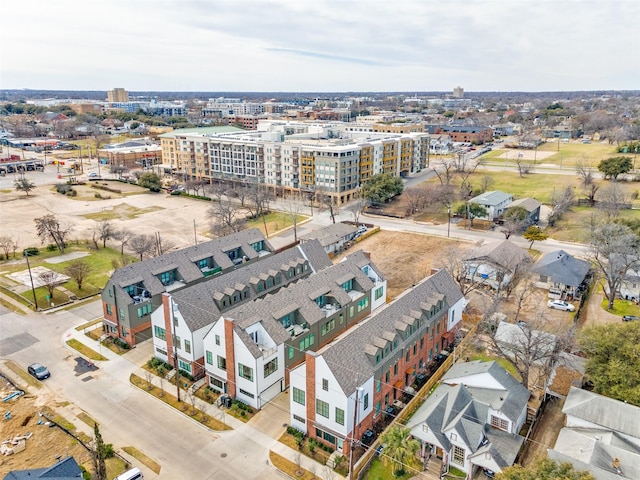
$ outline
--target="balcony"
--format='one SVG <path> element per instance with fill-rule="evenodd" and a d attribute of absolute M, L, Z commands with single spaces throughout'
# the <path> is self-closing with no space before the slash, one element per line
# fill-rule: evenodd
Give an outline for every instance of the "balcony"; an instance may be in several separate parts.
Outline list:
<path fill-rule="evenodd" d="M 296 337 L 303 334 L 308 331 L 308 328 L 305 328 L 306 324 L 301 325 L 295 324 L 292 325 L 286 329 L 287 331 L 291 336 L 292 337 Z"/>

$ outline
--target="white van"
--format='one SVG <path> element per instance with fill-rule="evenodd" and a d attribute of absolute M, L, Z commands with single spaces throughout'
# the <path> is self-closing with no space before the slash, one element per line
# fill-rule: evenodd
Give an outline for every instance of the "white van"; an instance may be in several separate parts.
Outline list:
<path fill-rule="evenodd" d="M 137 468 L 134 468 L 116 477 L 115 478 L 114 480 L 141 480 L 145 479 L 141 471 Z"/>

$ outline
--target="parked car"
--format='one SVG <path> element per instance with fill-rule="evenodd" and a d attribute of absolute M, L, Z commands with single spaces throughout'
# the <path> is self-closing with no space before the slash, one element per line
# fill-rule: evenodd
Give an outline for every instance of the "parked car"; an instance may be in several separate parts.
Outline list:
<path fill-rule="evenodd" d="M 549 300 L 547 304 L 549 308 L 557 309 L 559 310 L 572 312 L 575 311 L 575 306 L 565 301 L 559 300 Z"/>
<path fill-rule="evenodd" d="M 50 373 L 46 367 L 38 363 L 34 363 L 28 367 L 28 373 L 34 377 L 39 380 L 43 380 L 50 377 Z"/>
<path fill-rule="evenodd" d="M 489 469 L 483 469 L 483 472 L 484 476 L 490 479 L 494 479 L 495 475 L 495 472 Z"/>
<path fill-rule="evenodd" d="M 96 172 L 92 172 L 88 174 L 88 178 L 98 178 L 99 176 Z"/>
<path fill-rule="evenodd" d="M 636 321 L 640 320 L 640 316 L 626 315 L 622 317 L 622 320 L 625 322 Z"/>

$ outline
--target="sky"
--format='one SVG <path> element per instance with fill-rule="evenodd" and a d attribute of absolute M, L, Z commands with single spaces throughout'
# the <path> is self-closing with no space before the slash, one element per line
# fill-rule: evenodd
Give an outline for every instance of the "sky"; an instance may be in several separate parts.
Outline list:
<path fill-rule="evenodd" d="M 8 0 L 3 2 L 0 32 L 0 89 L 105 90 L 120 86 L 130 91 L 344 92 L 391 91 L 411 92 L 448 91 L 459 85 L 467 91 L 527 91 L 640 90 L 640 0 L 253 0 Z"/>

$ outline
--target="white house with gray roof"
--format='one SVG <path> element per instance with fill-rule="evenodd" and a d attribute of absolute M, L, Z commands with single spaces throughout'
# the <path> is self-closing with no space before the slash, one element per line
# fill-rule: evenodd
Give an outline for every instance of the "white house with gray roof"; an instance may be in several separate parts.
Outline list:
<path fill-rule="evenodd" d="M 413 437 L 421 441 L 423 457 L 434 454 L 443 458 L 443 466 L 453 466 L 467 473 L 469 479 L 481 468 L 498 472 L 514 463 L 524 442 L 519 432 L 526 419 L 529 391 L 496 362 L 473 361 L 453 365 L 443 378 L 442 383 L 426 400 L 407 423 Z M 428 445 L 432 447 L 431 451 L 426 450 Z"/>
<path fill-rule="evenodd" d="M 575 258 L 563 250 L 557 250 L 544 255 L 531 267 L 531 272 L 536 275 L 536 287 L 547 289 L 550 297 L 564 299 L 568 296 L 577 297 L 579 294 L 578 287 L 581 285 L 590 269 L 590 262 Z"/>
<path fill-rule="evenodd" d="M 174 363 L 174 345 L 179 368 L 197 379 L 204 374 L 204 356 L 203 339 L 213 323 L 222 315 L 238 306 L 275 292 L 291 282 L 295 282 L 331 265 L 330 260 L 318 242 L 314 241 L 272 255 L 259 262 L 241 264 L 237 269 L 220 276 L 210 277 L 206 280 L 186 287 L 163 294 L 163 308 L 156 309 L 151 315 L 153 332 L 154 355 L 163 361 Z"/>
<path fill-rule="evenodd" d="M 258 228 L 246 230 L 125 266 L 115 270 L 101 294 L 104 315 L 103 328 L 106 333 L 123 341 L 132 346 L 151 337 L 151 315 L 162 303 L 162 294 L 199 282 L 211 276 L 224 274 L 237 268 L 240 264 L 254 262 L 269 255 L 274 250 Z"/>
<path fill-rule="evenodd" d="M 301 236 L 299 240 L 303 243 L 310 240 L 317 239 L 324 248 L 327 254 L 334 254 L 342 250 L 346 242 L 353 239 L 358 227 L 345 223 L 339 222 L 318 229 L 315 231 Z"/>
<path fill-rule="evenodd" d="M 211 387 L 256 408 L 260 408 L 289 386 L 289 370 L 304 360 L 306 352 L 317 350 L 367 317 L 375 306 L 381 305 L 376 295 L 386 298 L 386 280 L 364 252 L 360 251 L 346 257 L 344 261 L 318 271 L 273 293 L 223 312 L 203 337 L 204 363 Z"/>
<path fill-rule="evenodd" d="M 640 478 L 640 407 L 635 406 L 582 389 L 571 387 L 562 411 L 566 415 L 564 426 L 561 430 L 553 449 L 548 450 L 549 458 L 562 462 L 571 462 L 577 470 L 587 470 L 598 480 L 617 480 L 621 479 L 636 480 Z"/>
<path fill-rule="evenodd" d="M 382 420 L 385 410 L 401 398 L 406 389 L 414 383 L 417 375 L 422 372 L 440 351 L 446 349 L 454 339 L 454 331 L 460 322 L 467 302 L 453 279 L 446 271 L 442 270 L 424 280 L 401 295 L 360 324 L 346 332 L 322 349 L 307 353 L 305 362 L 291 370 L 290 377 L 290 425 L 344 453 L 349 449 L 349 439 L 358 438 L 376 422 Z M 355 425 L 353 421 L 357 396 L 358 410 Z"/>
<path fill-rule="evenodd" d="M 500 191 L 488 191 L 470 199 L 467 203 L 475 203 L 484 207 L 487 211 L 486 216 L 477 218 L 484 218 L 490 221 L 496 220 L 502 215 L 503 215 L 506 209 L 513 201 L 513 195 Z"/>
<path fill-rule="evenodd" d="M 463 266 L 467 281 L 489 286 L 496 290 L 502 290 L 516 274 L 530 264 L 530 257 L 527 252 L 509 240 L 501 240 L 484 244 L 472 250 L 464 257 Z"/>

